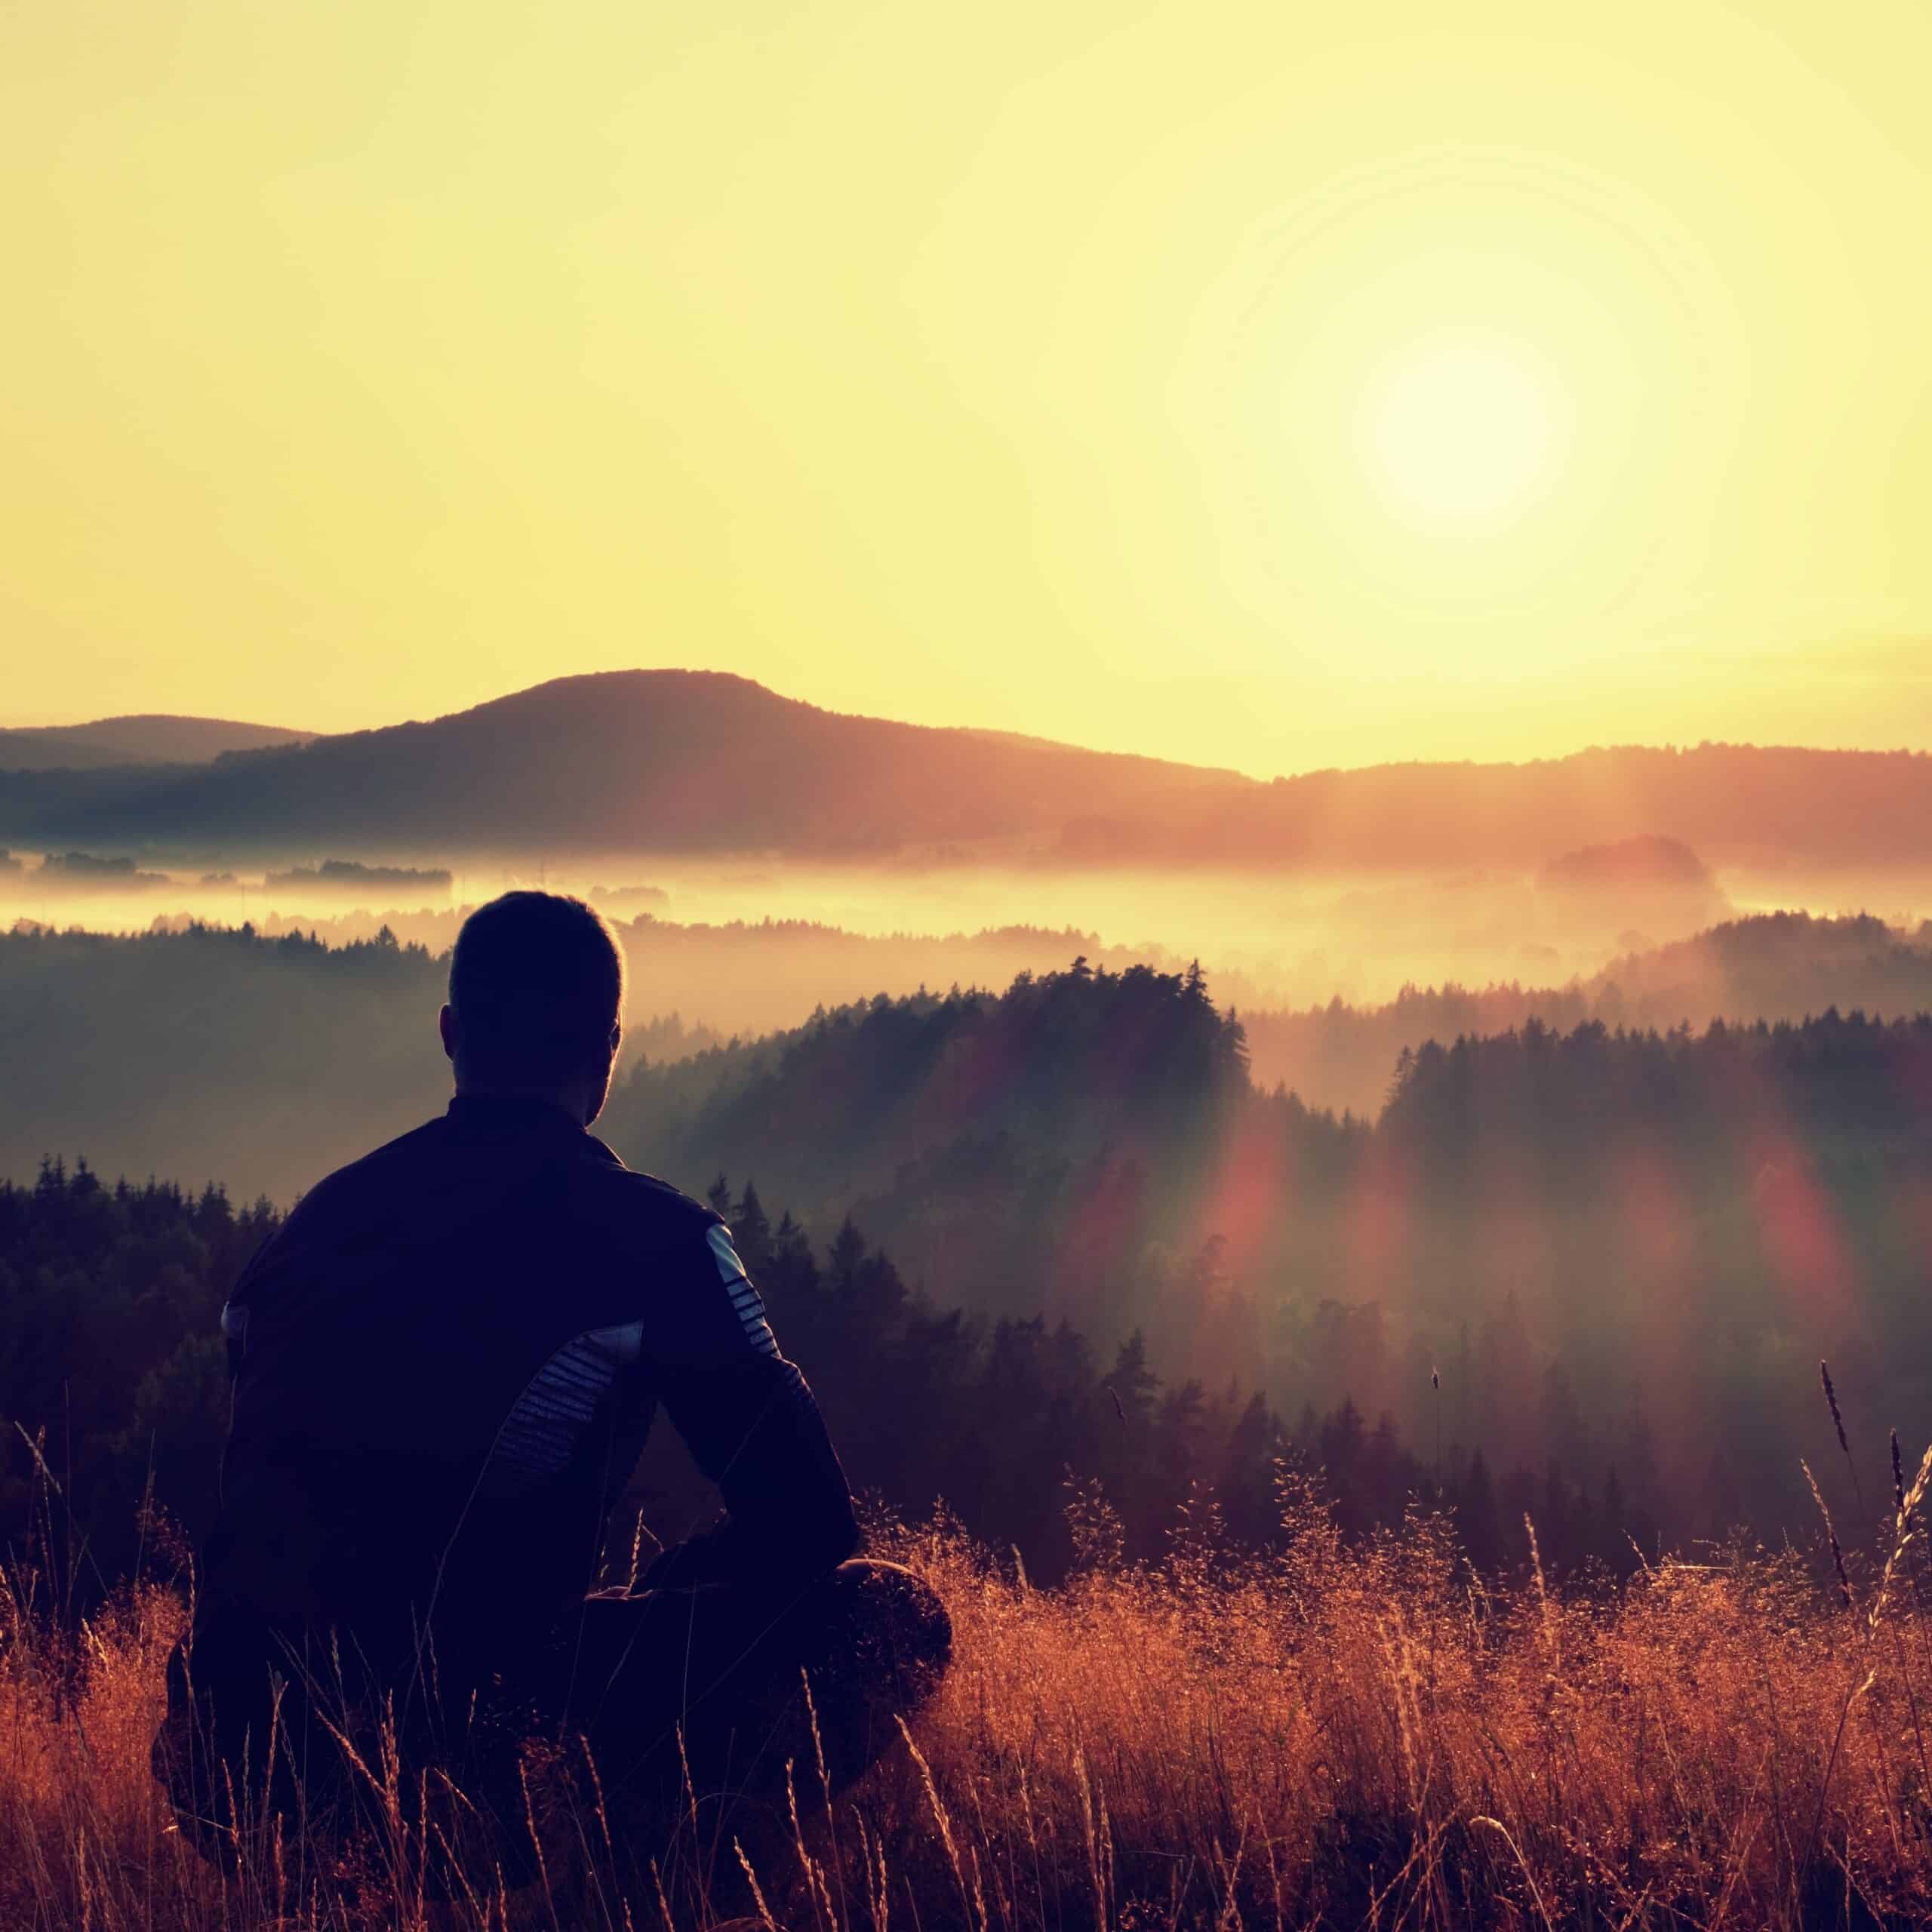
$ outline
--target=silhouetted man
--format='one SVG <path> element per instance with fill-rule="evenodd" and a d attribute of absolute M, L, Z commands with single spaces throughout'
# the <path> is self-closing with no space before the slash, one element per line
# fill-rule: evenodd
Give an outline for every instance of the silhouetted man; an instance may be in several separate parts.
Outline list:
<path fill-rule="evenodd" d="M 170 1669 L 170 1713 L 155 1752 L 186 1825 L 217 1852 L 253 1820 L 349 1797 L 331 1727 L 371 1749 L 387 1724 L 406 1752 L 472 1767 L 483 1798 L 515 1812 L 515 1752 L 526 1737 L 588 1737 L 605 1784 L 662 1795 L 690 1768 L 698 1795 L 768 1788 L 798 1740 L 774 1740 L 794 1720 L 801 1668 L 812 1678 L 834 1780 L 854 1777 L 884 1744 L 891 1718 L 931 1690 L 950 1648 L 945 1610 L 909 1572 L 851 1559 L 859 1540 L 847 1483 L 804 1380 L 783 1356 L 721 1217 L 666 1184 L 629 1170 L 586 1129 L 604 1105 L 620 1041 L 624 962 L 609 927 L 580 900 L 516 891 L 475 912 L 458 936 L 440 1028 L 457 1086 L 448 1113 L 321 1181 L 248 1267 L 223 1315 L 235 1392 L 218 1521 L 204 1552 L 192 1634 Z M 635 1593 L 593 1592 L 605 1521 L 660 1404 L 724 1499 L 721 1523 L 658 1555 Z"/>

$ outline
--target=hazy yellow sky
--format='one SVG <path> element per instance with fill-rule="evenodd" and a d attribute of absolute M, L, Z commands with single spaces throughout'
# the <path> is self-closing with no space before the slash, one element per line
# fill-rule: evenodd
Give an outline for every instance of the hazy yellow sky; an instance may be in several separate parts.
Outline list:
<path fill-rule="evenodd" d="M 1268 771 L 1412 755 L 1537 755 L 1596 740 L 1715 737 L 1932 746 L 1932 9 L 1924 3 L 1513 5 L 985 0 L 972 7 L 641 0 L 26 0 L 8 8 L 0 80 L 7 459 L 0 472 L 0 722 L 168 709 L 334 729 L 449 709 L 561 672 L 643 663 L 726 667 L 837 709 L 991 725 Z"/>

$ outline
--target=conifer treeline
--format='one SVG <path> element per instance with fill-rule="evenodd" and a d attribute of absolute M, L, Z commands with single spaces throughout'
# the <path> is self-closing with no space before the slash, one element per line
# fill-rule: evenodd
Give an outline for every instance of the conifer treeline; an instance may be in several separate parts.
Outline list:
<path fill-rule="evenodd" d="M 1932 1221 L 1932 1017 L 1884 1021 L 1829 1009 L 1805 1023 L 1618 1030 L 1599 1021 L 1435 1043 L 1401 1057 L 1377 1122 L 1338 1119 L 1241 1078 L 1242 1032 L 1192 976 L 1075 969 L 990 995 L 955 994 L 844 1008 L 792 1034 L 638 1071 L 613 1102 L 611 1137 L 636 1163 L 678 1174 L 737 1166 L 818 1229 L 851 1212 L 938 1305 L 1069 1321 L 1108 1349 L 1137 1327 L 1170 1378 L 1260 1388 L 1284 1415 L 1327 1412 L 1347 1395 L 1369 1419 L 1389 1411 L 1403 1436 L 1508 1470 L 1558 1463 L 1601 1486 L 1654 1466 L 1656 1515 L 1673 1540 L 1798 1527 L 1810 1508 L 1797 1458 L 1823 1446 L 1808 1434 L 1817 1360 L 1831 1358 L 1861 1419 L 1866 1492 L 1880 1493 L 1885 1429 L 1932 1435 L 1932 1307 L 1923 1291 Z"/>
<path fill-rule="evenodd" d="M 1884 1492 L 1884 1432 L 1932 1436 L 1932 1305 L 1923 1291 L 1932 1204 L 1932 1020 L 1878 1020 L 1827 1011 L 1804 1023 L 1618 1031 L 1598 1022 L 1429 1044 L 1400 1060 L 1379 1120 L 1338 1118 L 1252 1083 L 1240 1023 L 1216 1007 L 1200 973 L 1097 972 L 1082 963 L 990 993 L 928 994 L 831 1011 L 795 1032 L 637 1069 L 620 1084 L 601 1129 L 628 1160 L 688 1185 L 724 1168 L 788 1208 L 823 1250 L 848 1217 L 921 1296 L 889 1367 L 850 1344 L 880 1383 L 914 1388 L 930 1358 L 949 1363 L 944 1386 L 971 1386 L 978 1362 L 1043 1352 L 1062 1326 L 1088 1340 L 1100 1380 L 1135 1331 L 1170 1392 L 1198 1383 L 1203 1408 L 1257 1392 L 1306 1449 L 1346 1398 L 1372 1442 L 1382 1416 L 1445 1487 L 1473 1469 L 1544 1482 L 1550 1466 L 1599 1513 L 1614 1472 L 1627 1512 L 1679 1543 L 1747 1522 L 1769 1534 L 1809 1520 L 1798 1455 L 1831 1468 L 1814 1404 L 1817 1359 L 1833 1362 L 1868 1496 Z M 386 1040 L 331 991 L 393 976 L 426 1011 L 438 974 L 428 955 L 386 945 L 349 955 L 297 942 L 244 1005 L 224 964 L 262 956 L 262 943 L 212 935 L 140 942 L 85 941 L 61 957 L 106 962 L 101 1029 L 63 1046 L 64 1064 L 118 1069 L 118 1044 L 129 1023 L 163 1032 L 181 1015 L 271 1031 L 291 1072 L 281 1092 L 246 1086 L 231 1058 L 148 1094 L 150 1145 L 189 1145 L 199 1117 L 219 1112 L 234 1132 L 390 1078 Z M 921 1484 L 967 1503 L 1016 1486 L 958 1446 Z M 149 956 L 168 961 L 175 1005 L 142 1004 Z M 819 1379 L 838 1371 L 807 1346 L 816 1303 L 801 1291 L 800 1352 Z M 1087 1466 L 1130 1482 L 1102 1428 Z M 383 1136 L 337 1126 L 345 1160 Z M 164 1152 L 152 1164 L 179 1174 L 222 1171 Z M 441 1103 L 432 1091 L 388 1124 L 406 1129 Z M 1023 1458 L 1034 1487 L 1059 1479 L 1041 1454 Z M 937 1395 L 921 1414 L 942 1435 L 952 1412 Z M 0 1008 L 26 1041 L 34 1010 Z M 77 1003 L 56 1000 L 44 1024 L 57 1031 Z M 82 1426 L 125 1427 L 128 1402 Z"/>
<path fill-rule="evenodd" d="M 1494 1478 L 1480 1452 L 1438 1469 L 1405 1447 L 1386 1417 L 1371 1428 L 1352 1401 L 1287 1427 L 1258 1392 L 1162 1380 L 1137 1334 L 1103 1361 L 1071 1324 L 1035 1318 L 983 1320 L 928 1306 L 849 1220 L 820 1252 L 788 1214 L 773 1224 L 750 1184 L 734 1198 L 721 1176 L 711 1199 L 731 1220 L 742 1255 L 765 1291 L 785 1347 L 808 1367 L 856 1486 L 914 1515 L 943 1503 L 992 1546 L 1016 1550 L 1035 1579 L 1051 1580 L 1071 1559 L 1069 1503 L 1103 1496 L 1131 1555 L 1153 1554 L 1187 1509 L 1214 1512 L 1228 1536 L 1257 1546 L 1278 1534 L 1277 1484 L 1284 1468 L 1315 1473 L 1334 1497 L 1342 1527 L 1354 1535 L 1396 1523 L 1413 1500 L 1441 1501 L 1457 1512 L 1472 1560 L 1491 1567 L 1521 1561 L 1524 1510 L 1535 1512 L 1546 1564 L 1628 1566 L 1650 1521 L 1616 1478 L 1597 1494 L 1555 1469 Z M 167 1183 L 106 1184 L 85 1165 L 52 1160 L 30 1186 L 0 1184 L 0 1413 L 11 1438 L 0 1462 L 0 1538 L 45 1567 L 56 1594 L 88 1601 L 127 1574 L 168 1521 L 198 1538 L 211 1518 L 227 1410 L 226 1366 L 215 1317 L 248 1255 L 280 1223 L 266 1201 L 238 1211 L 218 1186 L 192 1194 Z M 678 1535 L 703 1500 L 663 1471 L 661 1453 L 641 1471 L 637 1500 L 655 1534 Z"/>

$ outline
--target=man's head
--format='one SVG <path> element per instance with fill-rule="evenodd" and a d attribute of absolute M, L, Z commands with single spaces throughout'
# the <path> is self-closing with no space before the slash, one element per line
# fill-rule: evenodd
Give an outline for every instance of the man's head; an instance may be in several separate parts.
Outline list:
<path fill-rule="evenodd" d="M 625 968 L 622 949 L 610 925 L 595 909 L 576 897 L 521 890 L 505 894 L 472 913 L 459 934 L 451 960 L 448 1000 L 440 1015 L 441 1036 L 460 1093 L 521 1094 L 553 1100 L 589 1124 L 603 1108 L 620 1038 Z"/>

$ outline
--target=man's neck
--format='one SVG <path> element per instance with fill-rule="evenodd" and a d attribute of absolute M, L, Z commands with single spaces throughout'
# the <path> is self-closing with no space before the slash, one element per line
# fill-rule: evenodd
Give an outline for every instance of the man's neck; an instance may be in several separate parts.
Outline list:
<path fill-rule="evenodd" d="M 551 1088 L 509 1088 L 460 1083 L 455 1088 L 454 1100 L 457 1103 L 508 1109 L 543 1108 L 560 1112 L 580 1130 L 587 1125 L 584 1097 L 580 1091 Z"/>

